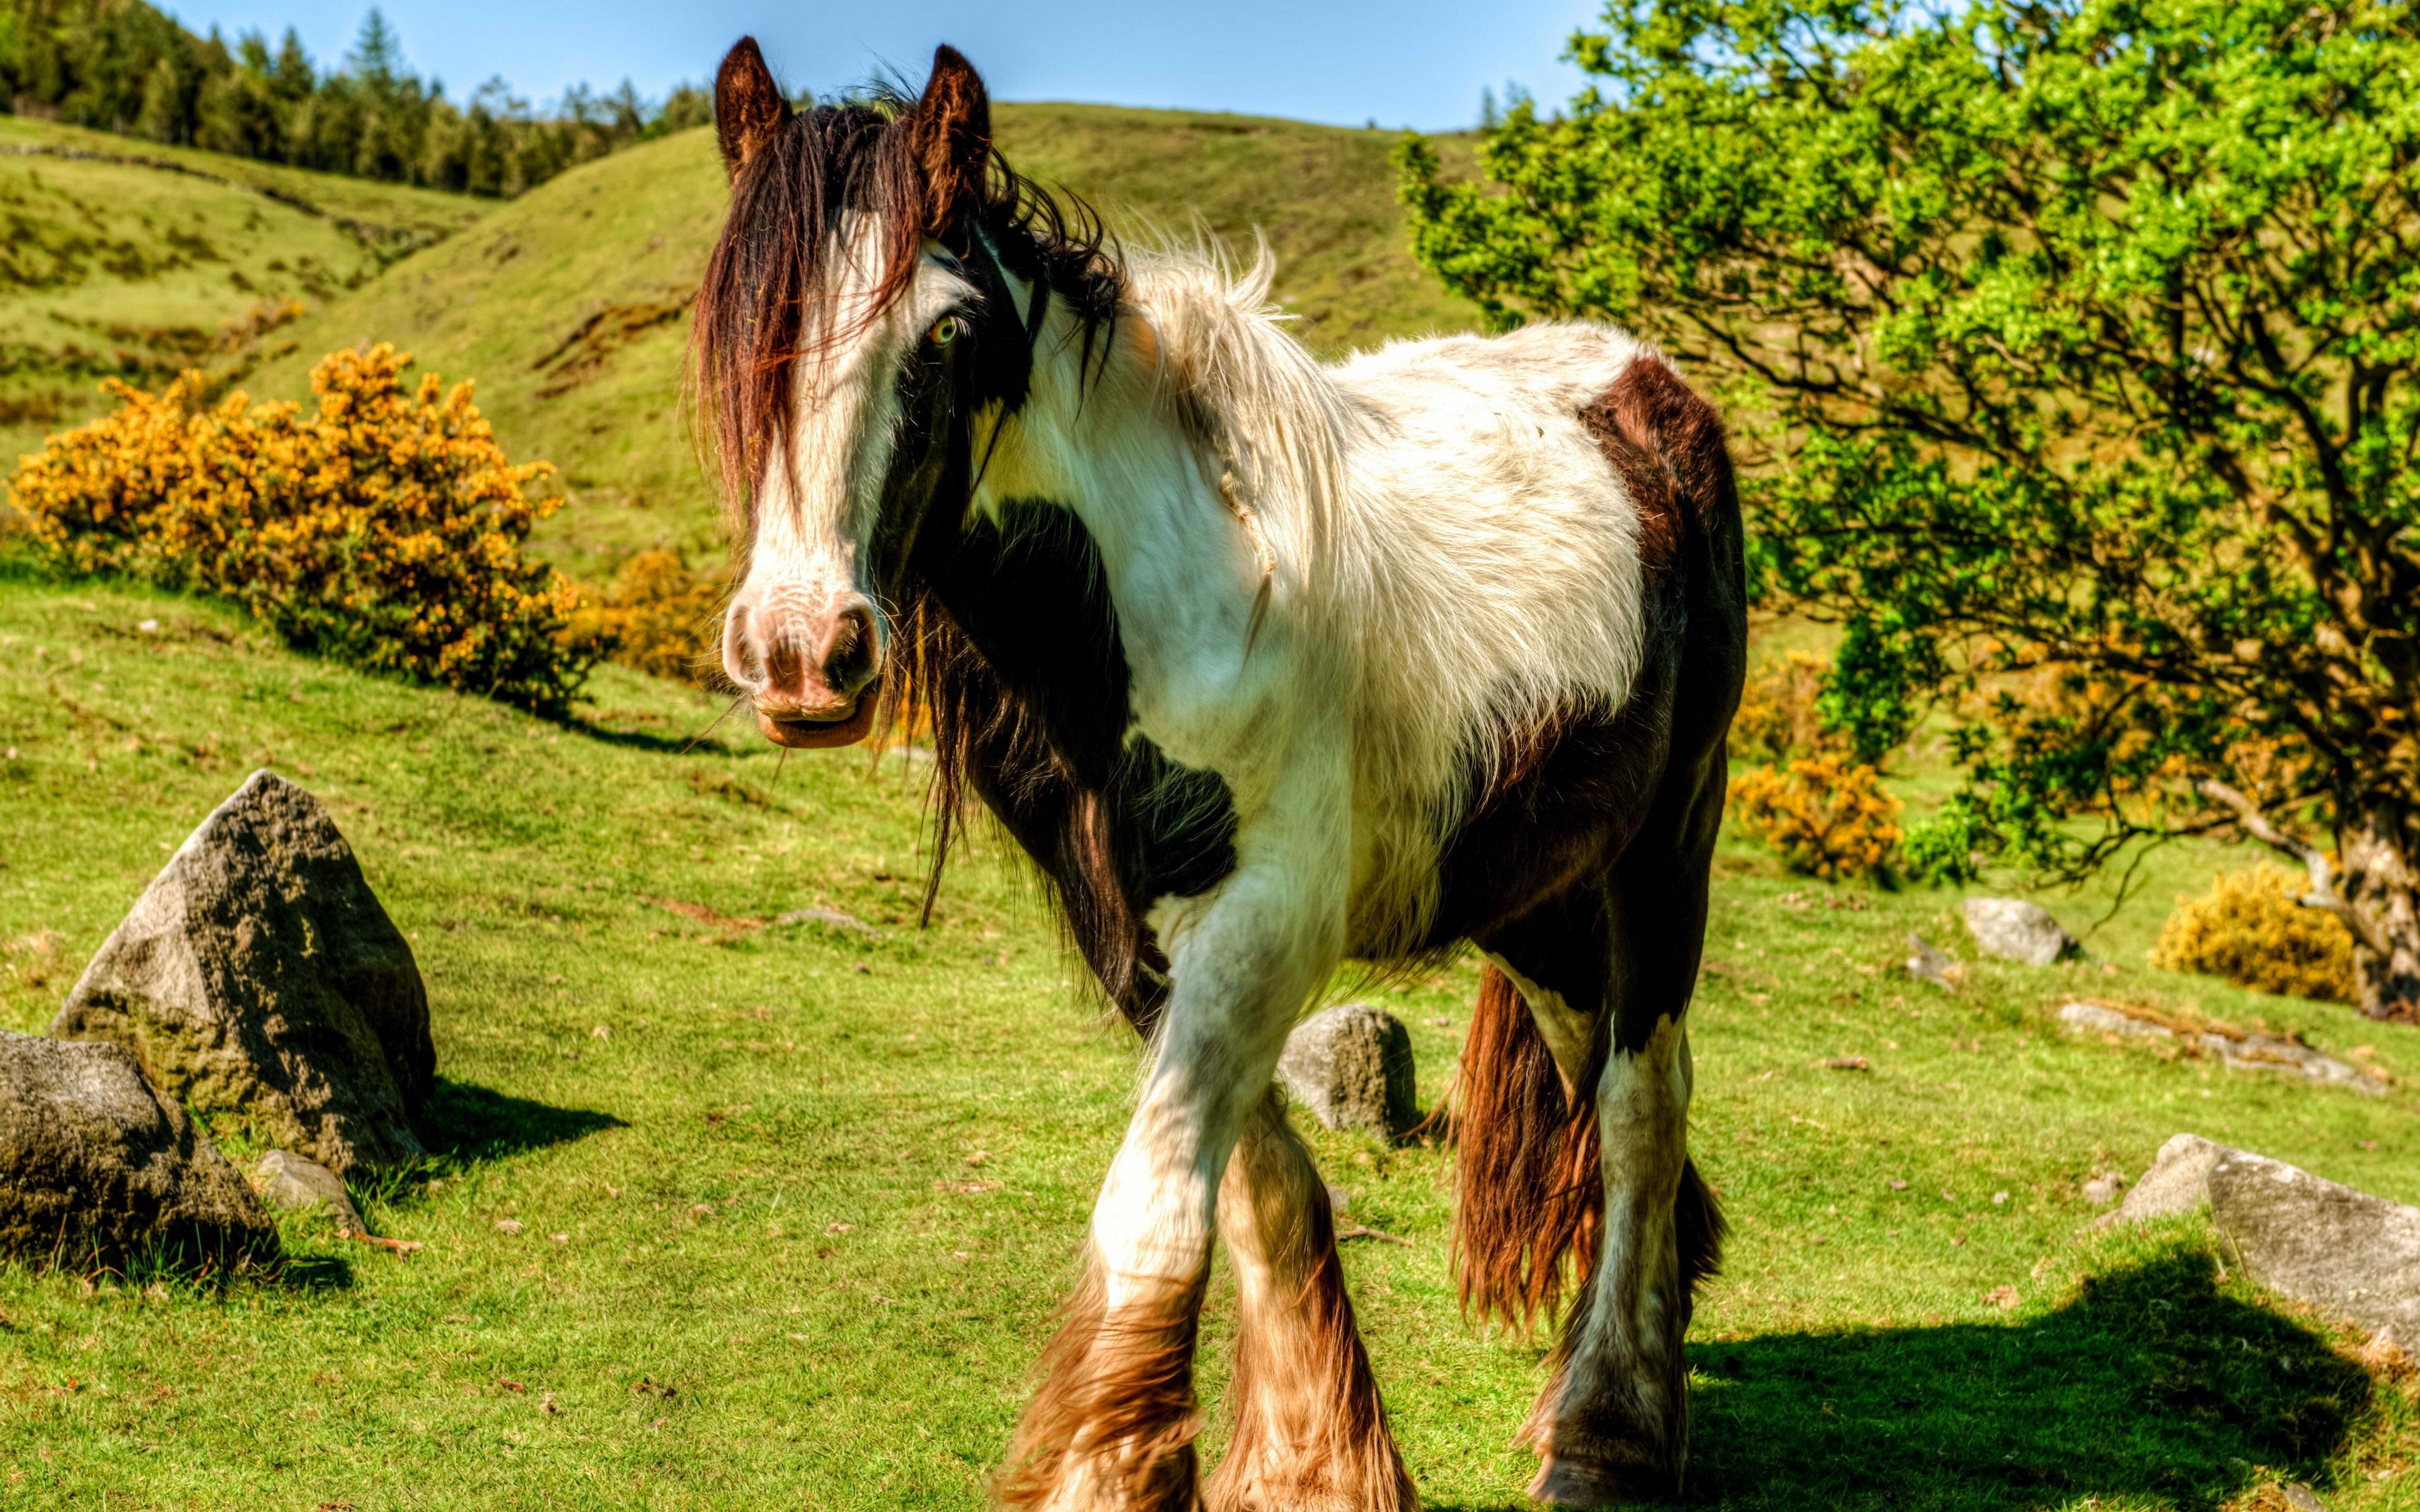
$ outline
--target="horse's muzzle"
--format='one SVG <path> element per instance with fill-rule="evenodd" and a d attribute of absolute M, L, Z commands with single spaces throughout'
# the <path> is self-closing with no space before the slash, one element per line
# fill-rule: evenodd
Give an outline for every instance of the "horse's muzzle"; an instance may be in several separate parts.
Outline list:
<path fill-rule="evenodd" d="M 849 745 L 864 738 L 874 723 L 883 652 L 879 623 L 872 604 L 862 594 L 851 594 L 816 612 L 778 597 L 752 605 L 744 600 L 734 604 L 724 625 L 723 657 L 727 674 L 751 696 L 765 737 L 785 747 L 811 748 Z"/>

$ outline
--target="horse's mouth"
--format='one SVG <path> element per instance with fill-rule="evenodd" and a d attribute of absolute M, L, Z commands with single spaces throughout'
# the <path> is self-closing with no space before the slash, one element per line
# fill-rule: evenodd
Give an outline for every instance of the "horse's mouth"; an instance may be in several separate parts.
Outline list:
<path fill-rule="evenodd" d="M 769 711 L 761 707 L 756 711 L 761 733 L 769 741 L 790 748 L 818 748 L 846 746 L 863 740 L 871 730 L 877 700 L 862 693 L 837 714 L 819 717 L 796 710 Z"/>

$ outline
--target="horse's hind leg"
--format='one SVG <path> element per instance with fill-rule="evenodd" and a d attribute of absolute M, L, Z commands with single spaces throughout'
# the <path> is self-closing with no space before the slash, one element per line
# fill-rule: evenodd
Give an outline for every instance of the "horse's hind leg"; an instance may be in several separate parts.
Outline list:
<path fill-rule="evenodd" d="M 1224 1177 L 1219 1198 L 1219 1229 L 1237 1275 L 1241 1305 L 1234 1370 L 1227 1395 L 1233 1428 L 1225 1458 L 1204 1489 L 1212 1512 L 1408 1512 L 1418 1499 L 1392 1441 L 1344 1285 L 1328 1196 L 1307 1149 L 1287 1122 L 1283 1103 L 1273 1088 L 1247 1124 Z"/>
<path fill-rule="evenodd" d="M 1677 1491 L 1686 1451 L 1687 1413 L 1683 1350 L 1695 1282 L 1714 1269 L 1721 1227 L 1711 1196 L 1688 1161 L 1685 1141 L 1692 1076 L 1684 1018 L 1700 956 L 1714 826 L 1719 818 L 1721 787 L 1718 780 L 1660 834 L 1654 825 L 1624 856 L 1609 885 L 1610 953 L 1604 1064 L 1593 1088 L 1604 1202 L 1597 1260 L 1565 1322 L 1554 1376 L 1526 1432 L 1544 1458 L 1531 1495 L 1568 1507 L 1609 1505 L 1625 1496 Z"/>

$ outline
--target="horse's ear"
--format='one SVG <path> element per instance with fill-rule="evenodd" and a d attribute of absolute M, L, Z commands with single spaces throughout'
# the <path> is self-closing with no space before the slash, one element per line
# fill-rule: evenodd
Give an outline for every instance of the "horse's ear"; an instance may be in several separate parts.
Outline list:
<path fill-rule="evenodd" d="M 980 199 L 992 147 L 987 91 L 972 66 L 954 49 L 945 44 L 938 47 L 928 85 L 908 118 L 913 153 L 925 183 L 925 232 L 935 236 L 945 230 L 967 206 Z"/>
<path fill-rule="evenodd" d="M 792 109 L 770 72 L 752 36 L 740 39 L 719 66 L 715 88 L 715 115 L 718 138 L 728 174 L 734 178 L 793 118 Z"/>

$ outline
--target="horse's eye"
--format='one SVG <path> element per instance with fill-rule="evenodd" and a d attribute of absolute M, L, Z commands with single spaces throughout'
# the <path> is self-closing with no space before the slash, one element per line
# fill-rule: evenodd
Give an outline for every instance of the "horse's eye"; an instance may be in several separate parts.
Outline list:
<path fill-rule="evenodd" d="M 946 316 L 936 321 L 927 333 L 927 340 L 936 347 L 945 347 L 953 343 L 961 332 L 961 322 L 955 316 Z"/>

